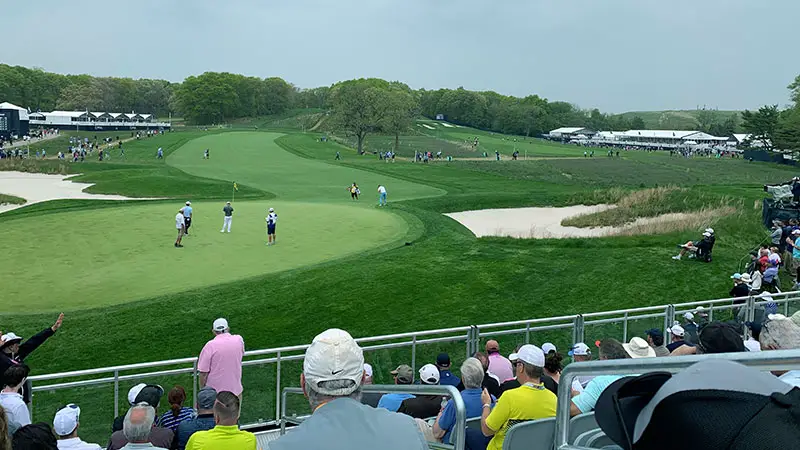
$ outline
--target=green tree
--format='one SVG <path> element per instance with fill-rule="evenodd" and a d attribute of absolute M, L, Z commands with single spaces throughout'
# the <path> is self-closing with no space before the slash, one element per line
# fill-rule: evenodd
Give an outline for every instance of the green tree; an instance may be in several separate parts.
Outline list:
<path fill-rule="evenodd" d="M 415 119 L 419 113 L 419 104 L 416 97 L 407 86 L 398 84 L 397 86 L 392 86 L 386 95 L 386 113 L 380 125 L 382 130 L 387 133 L 394 135 L 395 139 L 394 148 L 395 152 L 399 151 L 399 138 L 400 134 L 409 130 L 413 124 Z"/>
<path fill-rule="evenodd" d="M 338 83 L 332 87 L 331 100 L 334 113 L 333 118 L 335 124 L 357 139 L 357 149 L 359 154 L 363 153 L 364 142 L 368 134 L 379 130 L 387 114 L 390 101 L 390 96 L 388 91 L 389 83 L 383 80 L 375 79 L 357 79 Z"/>
<path fill-rule="evenodd" d="M 644 120 L 639 116 L 635 116 L 630 120 L 629 125 L 629 129 L 638 130 L 642 130 L 646 129 L 646 126 Z"/>
<path fill-rule="evenodd" d="M 751 141 L 760 143 L 765 148 L 771 149 L 774 141 L 780 114 L 777 105 L 766 105 L 753 112 L 746 110 L 742 113 L 742 128 L 748 133 L 752 135 Z"/>

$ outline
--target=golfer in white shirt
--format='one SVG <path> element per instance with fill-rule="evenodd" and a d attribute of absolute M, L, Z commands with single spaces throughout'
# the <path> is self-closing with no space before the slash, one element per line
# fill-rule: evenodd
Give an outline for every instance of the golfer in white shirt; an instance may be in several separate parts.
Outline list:
<path fill-rule="evenodd" d="M 174 245 L 177 248 L 183 248 L 181 241 L 185 231 L 185 219 L 183 211 L 179 210 L 175 217 L 176 223 L 176 227 L 178 231 L 177 239 Z"/>
<path fill-rule="evenodd" d="M 387 204 L 387 193 L 386 189 L 383 185 L 379 185 L 378 187 L 379 197 L 379 206 L 386 206 Z"/>

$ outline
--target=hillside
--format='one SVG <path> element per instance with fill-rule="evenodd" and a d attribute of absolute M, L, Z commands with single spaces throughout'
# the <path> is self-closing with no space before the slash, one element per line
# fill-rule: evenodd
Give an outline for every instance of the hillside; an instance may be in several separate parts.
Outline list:
<path fill-rule="evenodd" d="M 620 114 L 626 119 L 631 119 L 637 116 L 642 118 L 647 129 L 666 129 L 691 130 L 700 128 L 700 121 L 697 119 L 704 110 L 668 110 L 664 111 L 633 111 Z M 741 111 L 705 110 L 709 114 L 713 121 L 721 123 L 728 119 L 732 115 L 736 115 L 739 123 L 741 120 Z"/>

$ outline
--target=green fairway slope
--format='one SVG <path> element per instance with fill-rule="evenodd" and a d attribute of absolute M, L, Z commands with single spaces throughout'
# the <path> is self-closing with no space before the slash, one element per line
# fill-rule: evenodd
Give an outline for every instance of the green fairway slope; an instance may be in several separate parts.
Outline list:
<path fill-rule="evenodd" d="M 182 249 L 173 248 L 175 236 L 174 216 L 181 204 L 159 203 L 65 212 L 34 217 L 26 217 L 0 222 L 0 236 L 16 245 L 6 247 L 0 256 L 0 266 L 12 269 L 0 271 L 0 283 L 3 287 L 3 296 L 15 302 L 2 302 L 0 313 L 9 313 L 22 304 L 26 313 L 61 310 L 73 310 L 116 304 L 158 295 L 166 295 L 268 273 L 310 265 L 400 240 L 408 230 L 406 222 L 397 215 L 378 210 L 344 205 L 332 205 L 291 202 L 253 202 L 236 202 L 232 233 L 220 233 L 223 202 L 194 202 L 195 219 Z M 264 218 L 268 207 L 274 207 L 279 214 L 278 245 L 266 247 Z M 342 224 L 343 219 L 356 232 L 349 232 Z"/>
<path fill-rule="evenodd" d="M 377 201 L 377 184 L 384 184 L 388 190 L 390 202 L 400 200 L 440 195 L 445 194 L 442 190 L 376 173 L 321 162 L 299 157 L 286 151 L 274 142 L 281 134 L 258 132 L 236 132 L 206 136 L 190 141 L 169 156 L 167 163 L 190 174 L 244 184 L 274 193 L 281 199 L 314 202 L 352 202 L 345 188 L 355 181 L 359 185 L 367 202 Z M 202 155 L 205 148 L 210 148 L 211 156 L 210 160 L 203 160 Z M 331 159 L 336 151 L 332 146 Z"/>

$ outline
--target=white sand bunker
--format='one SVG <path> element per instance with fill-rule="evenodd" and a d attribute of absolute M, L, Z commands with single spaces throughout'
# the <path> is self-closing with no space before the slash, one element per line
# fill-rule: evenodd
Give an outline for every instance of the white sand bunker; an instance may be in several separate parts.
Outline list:
<path fill-rule="evenodd" d="M 424 124 L 420 124 L 424 127 L 429 129 L 433 130 L 437 129 L 435 127 L 428 124 L 422 123 Z"/>
<path fill-rule="evenodd" d="M 666 214 L 656 217 L 640 218 L 623 226 L 615 227 L 608 226 L 604 227 L 582 228 L 560 225 L 564 219 L 598 212 L 617 207 L 612 205 L 576 206 L 558 207 L 491 209 L 444 214 L 462 224 L 478 237 L 491 236 L 527 238 L 572 238 L 640 234 L 652 232 L 654 227 L 667 222 L 676 222 L 694 219 L 694 215 L 684 213 Z"/>
<path fill-rule="evenodd" d="M 4 212 L 33 204 L 52 200 L 67 199 L 125 200 L 155 200 L 151 198 L 133 198 L 117 195 L 90 194 L 82 191 L 94 185 L 87 183 L 80 183 L 69 181 L 70 178 L 78 175 L 54 175 L 18 172 L 14 171 L 4 172 L 0 171 L 0 193 L 25 199 L 26 203 L 21 205 L 15 204 L 0 205 L 0 214 Z"/>
<path fill-rule="evenodd" d="M 455 126 L 445 122 L 441 122 L 439 123 L 445 127 L 451 128 L 455 128 Z"/>

